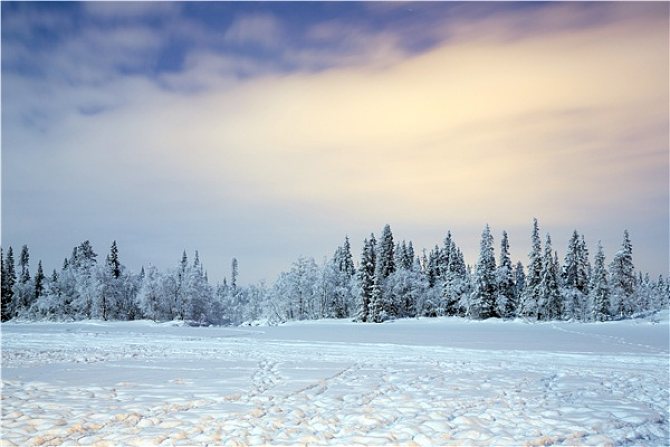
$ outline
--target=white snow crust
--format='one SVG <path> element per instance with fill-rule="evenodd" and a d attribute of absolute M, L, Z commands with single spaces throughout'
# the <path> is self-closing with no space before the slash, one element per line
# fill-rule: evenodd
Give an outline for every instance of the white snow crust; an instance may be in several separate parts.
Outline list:
<path fill-rule="evenodd" d="M 148 322 L 2 323 L 2 425 L 0 445 L 411 445 L 669 445 L 668 312 L 654 320 L 584 324 L 562 322 L 529 324 L 522 321 L 470 321 L 453 318 L 401 320 L 384 324 L 360 324 L 337 320 L 292 323 L 274 327 L 202 328 Z"/>

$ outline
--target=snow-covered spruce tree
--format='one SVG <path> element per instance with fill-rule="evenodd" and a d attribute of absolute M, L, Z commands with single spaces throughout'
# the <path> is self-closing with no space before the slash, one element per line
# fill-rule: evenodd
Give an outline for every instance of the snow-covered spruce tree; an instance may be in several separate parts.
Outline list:
<path fill-rule="evenodd" d="M 655 291 L 654 289 L 655 296 L 655 300 L 657 304 L 658 309 L 668 308 L 670 300 L 670 283 L 662 276 L 664 275 L 659 275 L 658 279 L 655 285 Z"/>
<path fill-rule="evenodd" d="M 480 255 L 475 269 L 474 288 L 471 297 L 469 314 L 475 318 L 485 319 L 499 316 L 496 307 L 497 290 L 496 277 L 496 266 L 493 245 L 493 238 L 487 223 L 482 233 L 482 237 L 480 245 Z"/>
<path fill-rule="evenodd" d="M 519 302 L 521 299 L 525 289 L 525 285 L 526 277 L 524 268 L 522 262 L 518 261 L 515 267 L 514 277 L 515 279 L 515 295 L 517 299 L 517 307 L 515 310 L 515 316 L 518 315 L 520 303 Z"/>
<path fill-rule="evenodd" d="M 12 247 L 10 246 L 7 252 L 6 258 L 3 263 L 1 284 L 2 302 L 0 313 L 2 321 L 7 321 L 14 316 L 13 309 L 13 289 L 17 279 L 16 274 Z"/>
<path fill-rule="evenodd" d="M 169 311 L 161 306 L 163 298 L 161 285 L 162 281 L 162 276 L 154 265 L 149 264 L 145 272 L 139 292 L 136 297 L 136 304 L 144 318 L 148 318 L 154 321 L 163 321 L 169 319 Z"/>
<path fill-rule="evenodd" d="M 404 268 L 404 258 L 405 254 L 406 246 L 401 245 L 400 241 L 395 243 L 394 256 L 394 263 L 397 269 L 401 269 Z"/>
<path fill-rule="evenodd" d="M 394 241 L 390 226 L 386 224 L 383 229 L 379 244 L 377 259 L 377 262 L 380 266 L 382 278 L 386 278 L 395 271 L 394 252 Z"/>
<path fill-rule="evenodd" d="M 602 246 L 599 240 L 597 247 L 592 274 L 590 279 L 589 298 L 591 305 L 592 319 L 596 321 L 608 321 L 611 317 L 610 288 L 608 282 L 608 273 L 605 264 L 605 258 Z"/>
<path fill-rule="evenodd" d="M 538 288 L 538 319 L 545 320 L 550 320 L 561 319 L 563 316 L 563 304 L 559 284 L 559 266 L 557 254 L 553 252 L 550 235 L 547 234 L 544 254 L 543 259 L 543 269 L 540 284 Z"/>
<path fill-rule="evenodd" d="M 6 302 L 8 297 L 5 290 L 6 286 L 7 278 L 7 272 L 5 266 L 4 252 L 2 248 L 0 248 L 0 270 L 1 274 L 0 285 L 0 307 L 1 321 L 6 321 L 5 313 L 7 306 Z"/>
<path fill-rule="evenodd" d="M 237 288 L 237 281 L 239 273 L 238 260 L 234 257 L 233 256 L 231 263 L 231 287 L 233 290 Z"/>
<path fill-rule="evenodd" d="M 46 278 L 44 274 L 41 259 L 38 262 L 38 268 L 34 280 L 34 301 L 38 300 L 44 293 L 45 288 L 45 284 Z"/>
<path fill-rule="evenodd" d="M 345 240 L 341 252 L 342 256 L 339 263 L 338 268 L 340 274 L 338 279 L 337 288 L 338 286 L 337 293 L 341 296 L 343 307 L 342 311 L 339 317 L 347 317 L 352 315 L 355 304 L 355 279 L 356 271 L 353 259 L 349 237 L 345 235 Z"/>
<path fill-rule="evenodd" d="M 610 283 L 612 291 L 611 301 L 615 309 L 614 314 L 620 318 L 628 317 L 632 315 L 634 311 L 634 295 L 635 275 L 632 257 L 632 245 L 630 240 L 628 231 L 625 229 L 621 248 L 615 255 L 610 266 Z"/>
<path fill-rule="evenodd" d="M 515 315 L 516 309 L 516 293 L 513 268 L 509 252 L 509 244 L 507 232 L 503 231 L 501 241 L 500 262 L 496 272 L 497 292 L 496 304 L 497 314 L 504 318 L 511 318 Z"/>
<path fill-rule="evenodd" d="M 188 258 L 185 250 L 184 249 L 178 270 L 177 279 L 177 285 L 178 285 L 176 297 L 174 304 L 174 317 L 180 320 L 184 320 L 186 317 L 186 312 L 189 305 L 189 297 L 186 290 L 187 289 L 188 267 Z"/>
<path fill-rule="evenodd" d="M 384 321 L 397 315 L 397 309 L 395 309 L 395 300 L 391 290 L 386 287 L 386 279 L 395 271 L 394 254 L 394 246 L 393 237 L 389 224 L 385 225 L 377 248 L 376 257 L 376 265 L 369 312 L 373 322 L 379 322 Z"/>
<path fill-rule="evenodd" d="M 96 291 L 92 304 L 92 317 L 105 320 L 112 319 L 124 319 L 122 307 L 125 307 L 121 301 L 123 295 L 121 278 L 122 272 L 122 266 L 119 260 L 118 248 L 115 240 L 110 247 L 110 253 L 106 256 L 104 264 L 97 267 L 95 270 L 94 276 Z"/>
<path fill-rule="evenodd" d="M 436 260 L 436 271 L 435 288 L 439 290 L 441 295 L 438 300 L 437 315 L 443 316 L 453 314 L 453 301 L 451 297 L 450 283 L 453 276 L 451 270 L 454 266 L 450 264 L 457 254 L 455 252 L 456 248 L 450 231 L 448 231 L 442 246 L 437 253 Z"/>
<path fill-rule="evenodd" d="M 427 260 L 425 274 L 426 274 L 429 285 L 431 288 L 435 286 L 439 278 L 440 274 L 439 272 L 440 268 L 440 249 L 436 244 L 433 249 L 429 253 Z"/>
<path fill-rule="evenodd" d="M 465 312 L 461 305 L 462 298 L 469 293 L 469 279 L 467 276 L 467 271 L 461 251 L 456 245 L 451 237 L 450 245 L 448 266 L 445 279 L 442 288 L 442 310 L 441 314 L 450 316 L 459 315 L 464 315 Z"/>
<path fill-rule="evenodd" d="M 369 317 L 371 299 L 373 290 L 376 265 L 376 242 L 374 234 L 370 234 L 370 239 L 365 239 L 361 259 L 357 273 L 358 287 L 358 306 L 356 320 L 364 322 L 371 321 Z"/>
<path fill-rule="evenodd" d="M 409 270 L 415 268 L 415 254 L 413 245 L 412 241 L 409 241 L 405 249 L 404 254 L 404 268 Z M 404 240 L 403 243 L 404 246 Z"/>
<path fill-rule="evenodd" d="M 636 283 L 634 299 L 635 313 L 646 313 L 652 311 L 657 310 L 654 293 L 654 286 L 651 281 L 649 274 L 647 273 L 643 275 L 642 272 L 639 272 Z"/>
<path fill-rule="evenodd" d="M 443 247 L 439 250 L 437 271 L 439 280 L 443 283 L 446 281 L 449 270 L 449 263 L 452 255 L 452 251 L 454 248 L 451 232 L 449 230 L 443 242 Z"/>
<path fill-rule="evenodd" d="M 330 263 L 324 266 L 323 271 L 324 292 L 329 295 L 329 302 L 325 317 L 343 318 L 350 314 L 353 303 L 353 295 L 355 270 L 348 236 L 347 236 L 343 245 L 337 248 Z"/>
<path fill-rule="evenodd" d="M 591 314 L 590 305 L 590 301 L 588 298 L 592 268 L 589 256 L 589 251 L 583 235 L 580 235 L 579 258 L 579 274 L 583 279 L 581 284 L 584 284 L 582 291 L 585 295 L 585 297 L 581 304 L 582 320 L 588 319 Z"/>
<path fill-rule="evenodd" d="M 368 317 L 368 321 L 376 323 L 382 322 L 389 318 L 389 316 L 386 312 L 385 307 L 383 302 L 384 298 L 383 293 L 384 277 L 383 277 L 381 264 L 377 262 L 373 279 L 373 283 L 369 306 Z"/>
<path fill-rule="evenodd" d="M 29 251 L 27 245 L 23 245 L 19 258 L 19 272 L 18 281 L 14 284 L 13 291 L 13 313 L 15 316 L 26 317 L 28 316 L 29 310 L 34 301 L 34 286 L 30 276 L 29 265 Z"/>
<path fill-rule="evenodd" d="M 574 230 L 568 244 L 562 271 L 562 294 L 564 297 L 566 318 L 571 318 L 583 320 L 586 315 L 589 275 L 590 266 L 588 260 L 588 252 L 583 238 Z"/>
<path fill-rule="evenodd" d="M 395 263 L 396 269 L 400 269 L 411 270 L 414 262 L 414 251 L 413 246 L 410 240 L 408 244 L 404 239 L 401 244 L 397 242 L 394 255 L 395 257 Z"/>
<path fill-rule="evenodd" d="M 388 279 L 397 269 L 395 261 L 395 249 L 394 240 L 390 225 L 386 224 L 383 229 L 380 241 L 380 248 L 378 252 L 378 264 L 381 268 L 382 282 L 381 280 L 382 294 L 382 304 L 384 315 L 384 319 L 395 318 L 399 315 L 399 308 L 398 297 L 393 294 L 392 287 L 388 284 Z"/>
<path fill-rule="evenodd" d="M 119 260 L 118 248 L 117 245 L 116 240 L 114 240 L 110 249 L 110 253 L 106 261 L 107 265 L 110 270 L 113 277 L 118 279 L 121 275 L 121 264 Z"/>
<path fill-rule="evenodd" d="M 529 255 L 528 271 L 525 280 L 525 288 L 521 298 L 518 315 L 525 317 L 538 317 L 538 305 L 539 293 L 538 289 L 542 278 L 543 267 L 541 242 L 539 234 L 539 227 L 537 219 L 533 218 L 533 227 L 531 241 L 532 246 Z"/>
<path fill-rule="evenodd" d="M 187 297 L 184 301 L 185 319 L 201 325 L 211 323 L 210 318 L 210 307 L 212 300 L 212 290 L 206 279 L 203 265 L 201 264 L 198 251 L 196 249 L 193 264 L 185 269 L 183 281 L 182 285 L 184 296 Z"/>

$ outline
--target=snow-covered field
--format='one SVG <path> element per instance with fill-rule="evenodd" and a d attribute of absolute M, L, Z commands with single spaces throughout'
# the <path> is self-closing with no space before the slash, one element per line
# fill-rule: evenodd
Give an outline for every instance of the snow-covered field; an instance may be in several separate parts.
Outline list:
<path fill-rule="evenodd" d="M 637 321 L 594 324 L 469 321 L 454 319 L 407 320 L 378 325 L 331 321 L 294 323 L 276 327 L 224 328 L 194 328 L 147 322 L 113 323 L 92 322 L 59 324 L 2 324 L 2 445 L 220 445 L 288 444 L 403 445 L 669 445 L 668 314 L 663 314 L 660 323 Z"/>

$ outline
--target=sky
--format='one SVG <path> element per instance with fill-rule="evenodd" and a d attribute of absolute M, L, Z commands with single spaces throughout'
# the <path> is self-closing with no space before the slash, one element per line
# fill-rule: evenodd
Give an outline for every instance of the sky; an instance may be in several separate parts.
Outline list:
<path fill-rule="evenodd" d="M 620 246 L 624 229 L 630 230 L 635 266 L 656 275 L 669 272 L 669 170 L 669 3 L 309 3 L 258 2 L 130 3 L 126 2 L 40 3 L 2 2 L 2 247 L 30 245 L 32 269 L 40 258 L 48 270 L 58 267 L 76 244 L 89 239 L 102 259 L 116 239 L 122 262 L 134 270 L 150 263 L 164 269 L 176 266 L 183 250 L 198 251 L 211 280 L 229 276 L 231 257 L 240 260 L 240 282 L 271 281 L 300 256 L 329 257 L 348 234 L 357 260 L 365 237 L 390 223 L 396 240 L 412 240 L 416 248 L 432 248 L 450 230 L 470 265 L 477 261 L 481 231 L 488 222 L 498 245 L 503 229 L 509 233 L 512 258 L 527 263 L 533 216 L 539 220 L 541 233 L 549 232 L 561 258 L 573 229 L 583 232 L 592 254 L 599 239 L 609 261 Z"/>

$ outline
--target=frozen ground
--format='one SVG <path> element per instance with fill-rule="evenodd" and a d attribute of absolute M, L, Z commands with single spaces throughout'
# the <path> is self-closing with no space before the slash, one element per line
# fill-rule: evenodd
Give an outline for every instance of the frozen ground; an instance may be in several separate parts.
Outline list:
<path fill-rule="evenodd" d="M 192 328 L 146 322 L 118 323 L 2 324 L 2 425 L 0 445 L 220 445 L 286 444 L 403 445 L 669 445 L 668 314 L 663 314 L 660 323 L 637 321 L 597 324 L 498 322 L 475 322 L 452 319 L 409 320 L 379 325 L 354 324 L 342 321 L 326 321 L 251 328 Z"/>

